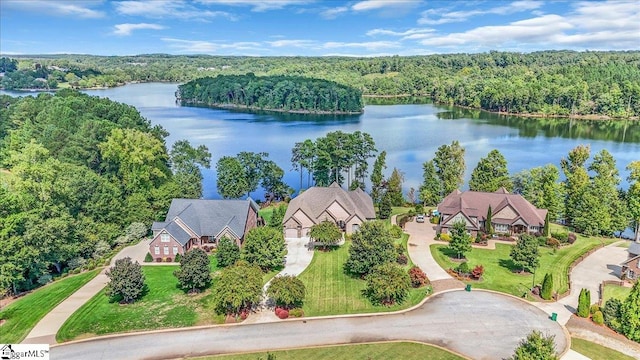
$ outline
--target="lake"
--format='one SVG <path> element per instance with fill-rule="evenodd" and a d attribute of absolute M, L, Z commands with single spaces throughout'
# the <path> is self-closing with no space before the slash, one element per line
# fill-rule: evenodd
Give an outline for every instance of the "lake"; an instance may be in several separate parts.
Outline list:
<path fill-rule="evenodd" d="M 629 173 L 624 169 L 632 160 L 640 160 L 640 123 L 628 121 L 590 121 L 555 119 L 532 119 L 498 115 L 474 110 L 428 104 L 384 105 L 367 105 L 363 114 L 352 116 L 326 116 L 279 114 L 257 114 L 205 108 L 179 106 L 175 101 L 176 84 L 164 83 L 144 83 L 102 90 L 87 90 L 86 93 L 133 105 L 153 124 L 159 124 L 170 132 L 167 142 L 168 148 L 176 140 L 187 139 L 194 145 L 206 144 L 212 155 L 212 170 L 204 170 L 204 198 L 217 198 L 215 164 L 219 157 L 236 154 L 241 151 L 268 152 L 270 158 L 286 171 L 285 181 L 294 188 L 299 188 L 299 174 L 293 170 L 290 160 L 293 143 L 323 136 L 328 132 L 339 130 L 350 132 L 358 130 L 371 134 L 379 151 L 387 150 L 387 177 L 395 166 L 405 174 L 404 192 L 411 187 L 418 188 L 422 180 L 422 164 L 433 157 L 434 153 L 439 146 L 458 140 L 466 150 L 465 160 L 467 168 L 465 176 L 467 182 L 479 159 L 495 148 L 506 157 L 510 173 L 550 163 L 559 166 L 560 159 L 566 156 L 571 149 L 581 144 L 590 144 L 593 154 L 606 148 L 615 158 L 623 180 L 622 187 L 627 188 L 626 178 Z M 263 191 L 257 191 L 251 195 L 258 200 L 263 197 Z M 15 92 L 0 92 L 15 95 Z"/>

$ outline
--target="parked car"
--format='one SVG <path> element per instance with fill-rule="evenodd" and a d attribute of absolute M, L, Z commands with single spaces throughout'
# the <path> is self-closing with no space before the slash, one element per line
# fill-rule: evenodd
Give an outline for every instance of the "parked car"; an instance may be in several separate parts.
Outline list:
<path fill-rule="evenodd" d="M 424 214 L 420 214 L 416 216 L 416 222 L 419 223 L 424 223 L 425 221 L 425 216 Z"/>

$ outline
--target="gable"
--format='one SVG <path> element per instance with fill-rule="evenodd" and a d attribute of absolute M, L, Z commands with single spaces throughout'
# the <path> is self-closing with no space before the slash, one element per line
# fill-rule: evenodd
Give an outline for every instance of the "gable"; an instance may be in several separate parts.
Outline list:
<path fill-rule="evenodd" d="M 471 223 L 467 217 L 465 216 L 460 212 L 455 215 L 447 219 L 445 223 L 443 223 L 452 227 L 454 223 L 458 221 L 464 221 L 467 227 L 475 227 L 475 224 Z"/>
<path fill-rule="evenodd" d="M 516 211 L 515 211 L 511 205 L 508 205 L 496 213 L 491 216 L 494 218 L 510 219 L 514 219 L 519 216 Z"/>
<path fill-rule="evenodd" d="M 334 219 L 339 220 L 345 220 L 351 215 L 342 205 L 337 202 L 339 201 L 335 201 L 331 203 L 331 205 L 326 210 L 332 214 Z"/>
<path fill-rule="evenodd" d="M 315 224 L 313 220 L 306 215 L 301 209 L 298 209 L 294 214 L 292 217 L 297 222 L 303 227 L 309 227 Z"/>

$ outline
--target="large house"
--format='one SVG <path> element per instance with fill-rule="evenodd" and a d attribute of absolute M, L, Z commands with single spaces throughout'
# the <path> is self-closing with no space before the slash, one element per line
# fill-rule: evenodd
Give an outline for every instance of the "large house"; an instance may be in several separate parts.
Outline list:
<path fill-rule="evenodd" d="M 485 227 L 486 217 L 490 205 L 492 210 L 492 225 L 495 233 L 514 234 L 543 232 L 547 210 L 536 208 L 519 194 L 511 194 L 506 189 L 502 188 L 494 193 L 469 191 L 461 192 L 457 189 L 442 200 L 437 209 L 440 214 L 440 221 L 437 228 L 440 233 L 447 233 L 456 221 L 465 221 L 468 231 L 474 234 Z"/>
<path fill-rule="evenodd" d="M 621 274 L 623 279 L 635 280 L 640 278 L 640 241 L 635 241 L 630 244 L 628 251 L 629 255 L 627 260 L 620 265 L 622 265 Z"/>
<path fill-rule="evenodd" d="M 163 257 L 173 257 L 177 254 L 183 254 L 191 248 L 196 247 L 208 246 L 215 247 L 220 239 L 225 236 L 233 240 L 240 246 L 247 231 L 257 226 L 259 206 L 250 198 L 246 200 L 213 200 L 191 199 L 173 199 L 164 222 L 154 222 L 152 226 L 153 238 L 149 246 L 149 252 L 154 258 Z"/>
<path fill-rule="evenodd" d="M 359 188 L 352 191 L 346 191 L 334 182 L 330 187 L 311 187 L 292 200 L 289 204 L 283 220 L 284 232 L 285 237 L 292 238 L 307 237 L 310 228 L 314 225 L 326 220 L 334 222 L 344 231 L 349 234 L 359 229 L 361 223 L 376 218 L 372 198 Z"/>

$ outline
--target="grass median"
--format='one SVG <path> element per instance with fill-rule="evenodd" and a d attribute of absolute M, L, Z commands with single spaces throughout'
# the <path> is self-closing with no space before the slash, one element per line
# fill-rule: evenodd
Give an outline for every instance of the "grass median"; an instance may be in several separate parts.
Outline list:
<path fill-rule="evenodd" d="M 6 321 L 0 327 L 0 337 L 3 343 L 18 343 L 22 341 L 39 321 L 48 313 L 63 301 L 87 283 L 97 275 L 101 269 L 98 269 L 60 279 L 48 285 L 38 289 L 27 295 L 11 303 L 0 311 L 0 318 Z"/>

